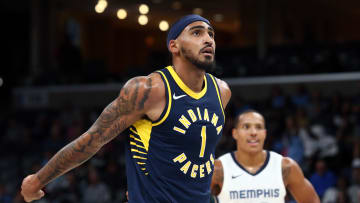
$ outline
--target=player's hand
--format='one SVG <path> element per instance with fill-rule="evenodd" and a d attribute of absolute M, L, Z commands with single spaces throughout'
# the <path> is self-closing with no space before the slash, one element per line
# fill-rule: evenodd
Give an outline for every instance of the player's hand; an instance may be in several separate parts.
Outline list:
<path fill-rule="evenodd" d="M 21 188 L 21 194 L 26 202 L 31 202 L 35 200 L 41 199 L 44 195 L 45 193 L 40 189 L 39 188 L 40 183 L 39 180 L 35 174 L 33 174 L 28 176 L 23 180 Z"/>

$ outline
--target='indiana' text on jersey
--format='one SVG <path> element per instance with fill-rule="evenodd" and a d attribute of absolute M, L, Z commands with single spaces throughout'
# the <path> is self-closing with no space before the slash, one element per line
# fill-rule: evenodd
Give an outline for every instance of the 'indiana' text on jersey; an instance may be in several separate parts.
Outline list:
<path fill-rule="evenodd" d="M 215 147 L 222 134 L 225 119 L 219 89 L 217 85 L 216 80 L 212 75 L 208 74 L 204 75 L 204 83 L 202 91 L 197 93 L 188 88 L 182 81 L 171 66 L 158 71 L 162 78 L 166 89 L 166 106 L 160 117 L 157 121 L 151 121 L 147 119 L 143 119 L 136 122 L 127 130 L 128 140 L 126 147 L 127 170 L 127 174 L 129 197 L 129 202 L 144 202 L 148 203 L 155 202 L 169 202 L 173 203 L 192 202 L 210 202 L 210 185 L 214 164 L 214 155 Z"/>

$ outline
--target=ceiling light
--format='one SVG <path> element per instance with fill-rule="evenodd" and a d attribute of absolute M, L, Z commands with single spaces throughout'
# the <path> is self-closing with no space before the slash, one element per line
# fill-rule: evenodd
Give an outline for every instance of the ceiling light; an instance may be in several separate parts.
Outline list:
<path fill-rule="evenodd" d="M 148 22 L 148 17 L 145 15 L 140 15 L 138 19 L 139 24 L 142 25 L 146 25 Z"/>
<path fill-rule="evenodd" d="M 149 12 L 149 7 L 145 4 L 141 4 L 139 7 L 139 11 L 140 13 L 145 15 L 146 14 Z"/>
<path fill-rule="evenodd" d="M 95 10 L 97 13 L 101 13 L 104 12 L 104 11 L 106 8 L 108 4 L 106 0 L 99 0 L 96 6 L 95 5 Z"/>
<path fill-rule="evenodd" d="M 125 19 L 127 17 L 127 13 L 125 9 L 119 9 L 117 12 L 117 17 L 120 19 Z"/>
<path fill-rule="evenodd" d="M 214 21 L 217 22 L 222 22 L 224 18 L 225 17 L 221 14 L 215 14 L 214 17 Z"/>
<path fill-rule="evenodd" d="M 105 8 L 98 4 L 95 6 L 95 11 L 98 13 L 103 13 L 105 9 Z"/>
<path fill-rule="evenodd" d="M 199 8 L 195 8 L 194 10 L 193 8 L 193 13 L 198 15 L 202 15 L 203 13 L 203 9 Z"/>
<path fill-rule="evenodd" d="M 167 31 L 169 29 L 169 25 L 167 21 L 163 20 L 159 23 L 159 29 L 162 31 Z"/>
<path fill-rule="evenodd" d="M 180 10 L 182 7 L 182 5 L 180 1 L 176 1 L 172 3 L 172 8 L 175 10 Z"/>
<path fill-rule="evenodd" d="M 106 9 L 104 8 L 106 8 L 108 4 L 106 0 L 99 0 L 97 4 L 98 5 L 102 8 Z"/>

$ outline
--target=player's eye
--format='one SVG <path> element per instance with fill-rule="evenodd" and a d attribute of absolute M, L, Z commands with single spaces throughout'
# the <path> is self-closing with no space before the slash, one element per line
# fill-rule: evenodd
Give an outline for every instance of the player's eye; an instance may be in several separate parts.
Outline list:
<path fill-rule="evenodd" d="M 200 31 L 199 30 L 195 30 L 193 33 L 194 36 L 199 36 L 200 35 Z"/>
<path fill-rule="evenodd" d="M 213 32 L 209 32 L 209 36 L 212 38 L 214 38 L 215 34 Z"/>

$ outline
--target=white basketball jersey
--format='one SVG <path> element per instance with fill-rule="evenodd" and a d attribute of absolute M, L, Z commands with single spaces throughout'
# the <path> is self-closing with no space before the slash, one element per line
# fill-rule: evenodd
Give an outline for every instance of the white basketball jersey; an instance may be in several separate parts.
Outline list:
<path fill-rule="evenodd" d="M 282 177 L 282 156 L 274 152 L 267 151 L 267 157 L 262 167 L 254 174 L 250 173 L 236 161 L 234 152 L 225 154 L 219 158 L 222 164 L 224 173 L 223 187 L 217 198 L 220 203 L 284 203 L 285 201 L 286 189 Z"/>

